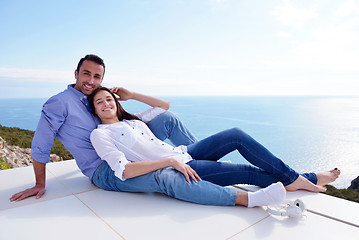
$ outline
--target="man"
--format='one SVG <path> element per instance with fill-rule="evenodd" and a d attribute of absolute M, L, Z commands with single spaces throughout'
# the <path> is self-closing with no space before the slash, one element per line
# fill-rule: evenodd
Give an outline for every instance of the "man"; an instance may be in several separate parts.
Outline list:
<path fill-rule="evenodd" d="M 46 173 L 46 164 L 50 161 L 49 156 L 55 135 L 71 153 L 74 157 L 78 166 L 84 175 L 88 176 L 91 181 L 94 172 L 102 162 L 92 146 L 90 139 L 90 134 L 97 126 L 100 122 L 99 119 L 93 116 L 89 108 L 86 96 L 90 94 L 101 85 L 105 71 L 105 65 L 102 59 L 95 55 L 87 55 L 79 61 L 75 74 L 76 84 L 69 85 L 66 90 L 52 97 L 44 104 L 40 120 L 32 142 L 32 156 L 34 160 L 33 165 L 36 178 L 36 182 L 35 186 L 13 195 L 10 199 L 12 201 L 19 201 L 31 196 L 36 196 L 37 200 L 45 193 Z M 153 119 L 148 125 L 155 135 L 162 140 L 167 138 L 172 141 L 175 145 L 187 145 L 196 141 L 195 137 L 189 132 L 176 116 L 167 111 Z"/>

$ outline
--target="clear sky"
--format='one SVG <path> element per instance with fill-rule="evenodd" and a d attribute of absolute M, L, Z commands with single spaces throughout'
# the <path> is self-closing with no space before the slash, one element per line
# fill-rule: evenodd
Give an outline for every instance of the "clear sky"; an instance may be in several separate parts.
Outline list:
<path fill-rule="evenodd" d="M 66 85 L 74 82 L 73 72 L 80 58 L 89 53 L 97 54 L 105 60 L 106 72 L 103 86 L 123 86 L 131 90 L 160 96 L 187 95 L 359 95 L 359 0 L 162 0 L 148 0 L 78 1 L 68 0 L 54 1 L 0 0 L 0 98 L 37 97 L 48 97 L 65 89 Z"/>

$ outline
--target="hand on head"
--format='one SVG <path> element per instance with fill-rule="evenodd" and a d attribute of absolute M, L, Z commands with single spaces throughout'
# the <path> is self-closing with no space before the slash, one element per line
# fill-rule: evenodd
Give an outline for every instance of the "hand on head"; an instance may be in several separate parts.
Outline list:
<path fill-rule="evenodd" d="M 133 94 L 132 92 L 122 87 L 112 87 L 114 88 L 110 88 L 111 92 L 112 92 L 117 95 L 120 97 L 116 99 L 118 100 L 123 101 L 125 101 L 131 99 Z"/>

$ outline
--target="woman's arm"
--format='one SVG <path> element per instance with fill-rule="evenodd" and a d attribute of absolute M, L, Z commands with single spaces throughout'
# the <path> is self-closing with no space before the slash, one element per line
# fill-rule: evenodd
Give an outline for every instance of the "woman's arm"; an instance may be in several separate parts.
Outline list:
<path fill-rule="evenodd" d="M 181 172 L 185 177 L 188 182 L 191 183 L 190 178 L 191 178 L 196 182 L 201 179 L 195 171 L 188 165 L 176 159 L 172 158 L 167 158 L 165 159 L 157 160 L 153 161 L 149 161 L 137 162 L 127 163 L 123 172 L 123 177 L 127 179 L 130 178 L 136 177 L 142 175 L 161 169 L 169 167 L 172 167 Z"/>
<path fill-rule="evenodd" d="M 178 160 L 173 158 L 169 158 L 158 160 L 151 161 L 133 162 L 128 161 L 125 156 L 117 147 L 113 142 L 110 135 L 106 132 L 99 129 L 95 129 L 91 134 L 90 138 L 93 145 L 97 153 L 101 158 L 107 162 L 113 171 L 118 172 L 118 177 L 123 180 L 146 174 L 163 168 L 172 167 L 181 172 L 185 177 L 190 184 L 190 177 L 197 183 L 197 179 L 201 180 L 197 173 L 188 165 Z"/>
<path fill-rule="evenodd" d="M 131 99 L 136 100 L 149 105 L 153 107 L 159 107 L 163 109 L 168 110 L 170 107 L 170 102 L 162 99 L 147 95 L 141 94 L 142 93 L 133 92 L 121 87 L 113 87 L 115 88 L 111 88 L 111 91 L 121 97 L 117 100 L 124 101 Z"/>

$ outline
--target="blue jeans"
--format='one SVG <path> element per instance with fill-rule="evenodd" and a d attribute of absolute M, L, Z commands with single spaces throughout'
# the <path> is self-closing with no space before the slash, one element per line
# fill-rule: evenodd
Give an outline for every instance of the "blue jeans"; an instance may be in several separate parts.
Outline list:
<path fill-rule="evenodd" d="M 105 160 L 95 171 L 92 178 L 92 182 L 97 186 L 105 190 L 114 191 L 139 192 L 159 192 L 178 199 L 205 205 L 215 205 L 234 206 L 236 199 L 236 191 L 205 181 L 193 182 L 189 184 L 181 173 L 173 169 L 163 169 L 159 170 L 123 181 L 116 177 Z M 187 145 L 198 141 L 172 112 L 166 111 L 148 123 L 149 127 L 152 131 L 159 139 L 163 140 L 167 138 L 175 145 Z"/>
<path fill-rule="evenodd" d="M 299 174 L 271 153 L 264 147 L 243 131 L 237 128 L 234 128 L 221 132 L 188 146 L 188 153 L 192 156 L 193 160 L 188 163 L 198 174 L 202 179 L 222 186 L 226 186 L 236 184 L 250 184 L 262 187 L 266 187 L 273 183 L 280 181 L 286 186 L 292 183 L 298 178 Z M 224 162 L 217 162 L 220 158 L 237 149 L 241 155 L 254 166 L 241 164 L 235 164 Z M 306 173 L 301 175 L 316 184 L 317 178 L 314 173 Z"/>
<path fill-rule="evenodd" d="M 157 138 L 161 140 L 169 139 L 175 146 L 184 145 L 189 145 L 194 143 L 198 141 L 190 132 L 184 125 L 176 115 L 169 111 L 166 111 L 147 123 L 147 125 Z"/>
<path fill-rule="evenodd" d="M 123 181 L 116 177 L 106 161 L 104 161 L 93 174 L 92 182 L 97 186 L 105 190 L 113 191 L 136 192 L 159 192 L 175 198 L 190 202 L 207 205 L 230 206 L 234 206 L 236 199 L 236 191 L 232 189 L 219 186 L 204 180 L 201 181 L 188 183 L 183 175 L 183 174 L 172 168 L 161 169 L 147 174 L 132 178 Z"/>

